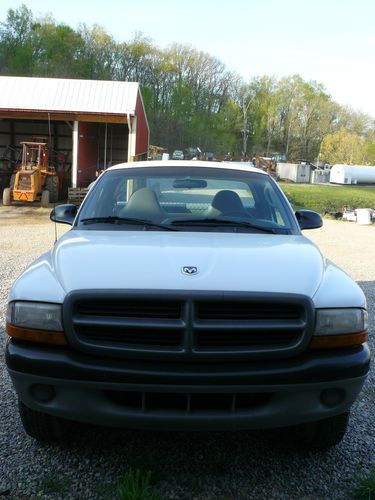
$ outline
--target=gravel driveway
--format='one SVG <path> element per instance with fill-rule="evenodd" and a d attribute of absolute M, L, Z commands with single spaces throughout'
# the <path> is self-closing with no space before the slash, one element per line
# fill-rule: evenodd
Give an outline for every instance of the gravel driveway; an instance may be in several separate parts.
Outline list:
<path fill-rule="evenodd" d="M 212 433 L 192 434 L 121 431 L 94 427 L 79 429 L 74 441 L 57 446 L 41 445 L 25 435 L 20 423 L 16 406 L 16 398 L 5 369 L 3 351 L 0 352 L 0 494 L 16 499 L 57 498 L 81 499 L 116 498 L 116 484 L 120 476 L 131 467 L 151 470 L 156 481 L 155 488 L 161 492 L 161 498 L 195 499 L 345 499 L 352 498 L 351 491 L 358 475 L 367 474 L 375 464 L 374 375 L 372 371 L 360 398 L 354 406 L 349 429 L 342 443 L 331 451 L 306 453 L 286 447 L 287 434 L 282 432 Z M 48 221 L 49 210 L 23 207 L 0 208 L 0 341 L 4 342 L 4 316 L 8 289 L 15 278 L 34 258 L 54 243 L 54 225 Z M 354 223 L 326 220 L 323 229 L 304 233 L 319 244 L 324 254 L 336 262 L 360 284 L 368 297 L 372 335 L 374 335 L 375 269 L 375 226 L 361 226 Z M 59 225 L 58 230 L 60 235 L 67 227 Z"/>

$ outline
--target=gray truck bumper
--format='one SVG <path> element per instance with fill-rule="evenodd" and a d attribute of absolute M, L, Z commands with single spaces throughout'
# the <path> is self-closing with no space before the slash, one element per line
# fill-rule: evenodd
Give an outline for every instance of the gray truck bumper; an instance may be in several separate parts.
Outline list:
<path fill-rule="evenodd" d="M 228 386 L 183 386 L 151 384 L 134 384 L 81 381 L 32 375 L 9 370 L 14 385 L 19 397 L 25 405 L 35 410 L 76 421 L 108 426 L 143 429 L 176 430 L 228 430 L 279 427 L 297 424 L 321 419 L 347 411 L 358 396 L 366 376 L 330 382 L 274 385 Z M 206 403 L 215 400 L 225 402 L 227 406 L 213 410 Z"/>

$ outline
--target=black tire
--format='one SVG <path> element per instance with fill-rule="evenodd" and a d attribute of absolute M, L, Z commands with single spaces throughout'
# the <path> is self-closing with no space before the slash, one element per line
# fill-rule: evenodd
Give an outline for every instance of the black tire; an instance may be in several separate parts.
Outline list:
<path fill-rule="evenodd" d="M 52 203 L 56 203 L 58 201 L 59 193 L 59 181 L 57 176 L 48 176 L 46 181 L 45 188 L 45 189 L 49 191 L 50 195 L 50 199 L 48 200 Z"/>
<path fill-rule="evenodd" d="M 55 416 L 42 413 L 31 409 L 26 406 L 19 399 L 18 403 L 20 416 L 25 432 L 30 436 L 41 442 L 51 442 L 62 441 L 68 434 L 72 424 L 72 422 Z"/>
<path fill-rule="evenodd" d="M 47 208 L 49 207 L 50 197 L 50 193 L 48 190 L 44 190 L 42 191 L 41 200 L 41 205 L 43 208 Z"/>
<path fill-rule="evenodd" d="M 10 180 L 10 185 L 9 183 L 10 189 L 12 192 L 14 188 L 16 174 L 12 174 Z"/>
<path fill-rule="evenodd" d="M 322 420 L 299 425 L 296 428 L 296 437 L 299 444 L 306 448 L 310 448 L 323 449 L 332 447 L 340 443 L 346 432 L 349 419 L 349 412 L 330 417 Z"/>
<path fill-rule="evenodd" d="M 2 198 L 4 207 L 5 206 L 10 206 L 11 204 L 11 191 L 9 187 L 3 190 L 3 196 Z"/>

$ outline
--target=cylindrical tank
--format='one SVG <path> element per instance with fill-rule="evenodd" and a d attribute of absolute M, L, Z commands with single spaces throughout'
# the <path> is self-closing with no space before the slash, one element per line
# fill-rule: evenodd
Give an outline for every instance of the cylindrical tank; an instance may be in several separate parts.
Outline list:
<path fill-rule="evenodd" d="M 373 166 L 345 165 L 343 164 L 337 164 L 332 167 L 330 173 L 330 183 L 345 184 L 375 184 L 375 167 Z"/>

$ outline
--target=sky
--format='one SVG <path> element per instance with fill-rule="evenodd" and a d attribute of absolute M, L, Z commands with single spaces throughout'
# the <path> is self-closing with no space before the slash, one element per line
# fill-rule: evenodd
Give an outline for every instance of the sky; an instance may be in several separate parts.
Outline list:
<path fill-rule="evenodd" d="M 76 29 L 81 22 L 91 26 L 97 23 L 118 41 L 129 41 L 139 31 L 152 40 L 154 44 L 162 49 L 175 42 L 191 45 L 198 50 L 206 52 L 222 61 L 229 70 L 237 71 L 247 82 L 255 76 L 266 75 L 278 78 L 299 73 L 304 80 L 314 80 L 322 84 L 334 100 L 355 110 L 364 112 L 375 118 L 375 0 L 186 0 L 182 2 L 174 0 L 65 0 L 58 2 L 48 0 L 0 0 L 0 22 L 4 22 L 9 8 L 17 9 L 23 2 L 36 17 L 49 14 L 58 22 L 64 23 Z"/>

